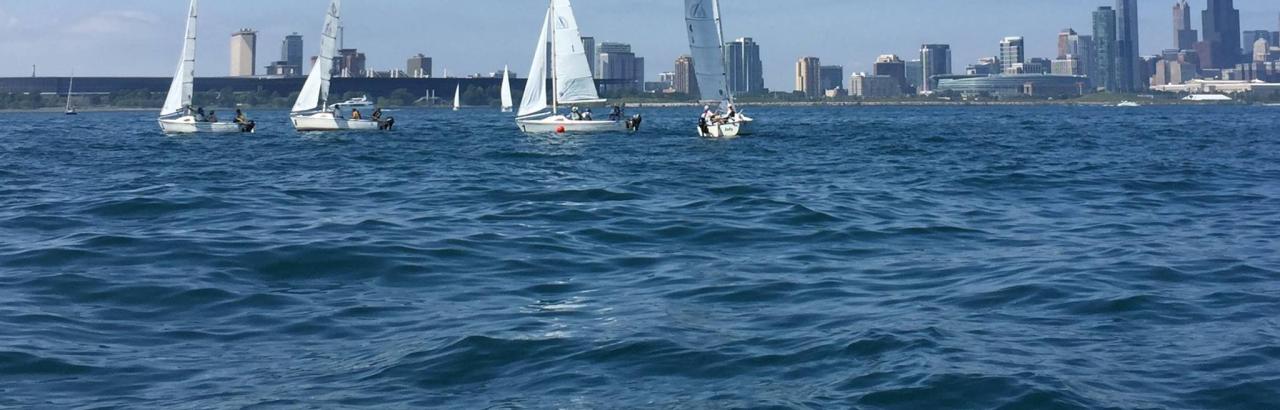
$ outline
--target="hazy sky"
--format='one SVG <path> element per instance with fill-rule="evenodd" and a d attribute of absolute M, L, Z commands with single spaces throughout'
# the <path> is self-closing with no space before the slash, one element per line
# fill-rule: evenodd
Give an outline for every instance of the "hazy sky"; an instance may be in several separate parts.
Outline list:
<path fill-rule="evenodd" d="M 819 56 L 824 64 L 845 65 L 846 72 L 867 71 L 877 55 L 890 53 L 916 59 L 920 43 L 933 42 L 952 44 L 956 71 L 982 56 L 995 55 L 1002 36 L 1025 35 L 1030 56 L 1054 57 L 1057 31 L 1067 26 L 1085 34 L 1091 31 L 1091 10 L 1113 1 L 1066 0 L 722 0 L 726 37 L 752 36 L 762 45 L 767 87 L 783 90 L 793 89 L 794 61 L 804 55 Z M 2 0 L 0 12 L 0 76 L 28 76 L 34 63 L 41 75 L 66 75 L 74 68 L 79 75 L 171 75 L 180 47 L 186 0 Z M 403 68 L 405 59 L 420 51 L 435 59 L 436 76 L 446 67 L 451 74 L 492 72 L 506 64 L 522 75 L 527 71 L 547 0 L 345 0 L 346 45 L 367 52 L 371 69 Z M 281 37 L 295 30 L 305 36 L 307 55 L 315 54 L 326 0 L 206 0 L 202 1 L 198 75 L 215 76 L 228 74 L 229 35 L 241 27 L 260 31 L 258 69 L 279 58 Z M 646 74 L 652 80 L 659 72 L 670 71 L 675 57 L 688 52 L 683 29 L 682 0 L 580 0 L 574 3 L 584 34 L 605 41 L 629 42 L 647 61 Z M 1174 0 L 1140 0 L 1141 47 L 1144 54 L 1154 54 L 1172 43 L 1171 10 Z M 1280 0 L 1236 0 L 1242 15 L 1242 29 L 1280 30 Z M 1192 0 L 1193 9 L 1202 10 L 1207 0 Z M 1193 22 L 1200 28 L 1199 12 Z"/>

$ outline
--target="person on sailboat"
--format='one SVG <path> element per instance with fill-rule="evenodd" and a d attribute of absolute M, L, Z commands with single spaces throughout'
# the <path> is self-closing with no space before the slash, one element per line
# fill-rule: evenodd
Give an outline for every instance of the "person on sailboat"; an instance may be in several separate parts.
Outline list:
<path fill-rule="evenodd" d="M 203 107 L 199 107 L 196 112 L 196 118 L 197 122 L 207 122 L 207 118 Z"/>
<path fill-rule="evenodd" d="M 371 115 L 371 119 L 375 121 L 380 121 L 382 117 L 382 109 L 380 108 L 376 108 Z"/>
<path fill-rule="evenodd" d="M 247 119 L 243 112 L 239 109 L 236 109 L 236 114 L 234 119 L 233 122 L 237 124 L 243 124 L 247 123 Z"/>
<path fill-rule="evenodd" d="M 582 119 L 586 121 L 592 121 L 592 111 L 588 107 L 582 115 Z"/>
<path fill-rule="evenodd" d="M 572 120 L 581 120 L 582 118 L 579 108 L 577 106 L 573 106 L 571 109 L 570 118 Z"/>
<path fill-rule="evenodd" d="M 358 109 L 353 108 L 352 111 L 351 115 L 351 119 L 355 120 L 359 120 L 363 119 L 362 115 Z"/>
<path fill-rule="evenodd" d="M 617 105 L 613 105 L 609 117 L 610 121 L 617 121 L 621 120 L 622 112 L 621 108 Z"/>
<path fill-rule="evenodd" d="M 736 107 L 732 104 L 728 104 L 728 109 L 726 117 L 727 117 L 727 121 L 737 121 L 737 114 Z"/>
<path fill-rule="evenodd" d="M 214 123 L 218 122 L 217 116 L 216 115 L 216 111 L 211 110 L 206 118 L 206 121 L 209 122 Z"/>

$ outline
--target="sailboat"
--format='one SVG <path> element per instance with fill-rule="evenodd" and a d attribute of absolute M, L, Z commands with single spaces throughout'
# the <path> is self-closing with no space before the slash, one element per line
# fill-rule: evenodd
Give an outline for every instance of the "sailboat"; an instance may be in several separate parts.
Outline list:
<path fill-rule="evenodd" d="M 517 126 L 526 133 L 567 132 L 571 133 L 625 131 L 627 125 L 619 119 L 607 121 L 572 119 L 558 113 L 560 104 L 583 104 L 605 102 L 598 95 L 592 73 L 589 67 L 576 20 L 569 0 L 551 0 L 534 54 L 521 105 L 517 115 Z M 547 104 L 547 85 L 546 60 L 549 30 L 552 62 L 552 80 L 551 105 Z"/>
<path fill-rule="evenodd" d="M 209 122 L 202 118 L 198 119 L 192 105 L 196 49 L 196 32 L 198 0 L 191 0 L 187 17 L 185 39 L 181 57 L 162 110 L 157 120 L 163 132 L 168 134 L 183 133 L 218 133 L 251 132 L 254 126 L 248 124 L 244 125 L 230 122 Z"/>
<path fill-rule="evenodd" d="M 455 91 L 455 95 L 453 103 L 453 111 L 458 111 L 461 109 L 460 92 L 460 84 L 457 84 Z"/>
<path fill-rule="evenodd" d="M 339 103 L 330 106 L 328 102 L 333 68 L 333 61 L 338 51 L 337 35 L 341 22 L 340 13 L 342 0 L 331 0 L 325 19 L 321 40 L 321 50 L 293 107 L 290 116 L 295 129 L 299 131 L 354 131 L 389 130 L 394 123 L 394 119 L 379 120 L 365 119 L 351 119 L 343 117 L 343 111 L 358 104 Z M 367 100 L 358 105 L 367 107 Z"/>
<path fill-rule="evenodd" d="M 72 103 L 72 99 L 74 84 L 74 73 L 70 76 L 67 97 L 67 101 L 65 109 L 65 115 L 78 115 L 76 108 Z"/>
<path fill-rule="evenodd" d="M 688 28 L 690 49 L 694 61 L 694 70 L 700 92 L 700 100 L 706 103 L 719 105 L 719 116 L 725 120 L 699 126 L 698 133 L 704 137 L 727 138 L 750 134 L 754 120 L 733 109 L 733 96 L 728 87 L 724 42 L 719 0 L 685 0 L 686 20 Z"/>
<path fill-rule="evenodd" d="M 513 109 L 513 101 L 509 76 L 509 68 L 504 65 L 503 79 L 501 89 L 501 112 L 511 112 Z"/>

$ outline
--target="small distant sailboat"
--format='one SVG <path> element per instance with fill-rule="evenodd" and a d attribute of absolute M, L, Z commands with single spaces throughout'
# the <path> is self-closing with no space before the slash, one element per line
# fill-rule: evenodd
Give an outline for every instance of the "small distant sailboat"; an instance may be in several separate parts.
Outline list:
<path fill-rule="evenodd" d="M 458 111 L 461 109 L 460 90 L 460 84 L 456 86 L 454 99 L 453 102 L 453 111 Z"/>
<path fill-rule="evenodd" d="M 700 99 L 709 105 L 718 104 L 718 117 L 723 119 L 714 123 L 699 124 L 699 134 L 704 137 L 727 138 L 751 134 L 754 120 L 733 109 L 733 96 L 728 87 L 723 34 L 719 0 L 685 0 L 686 19 L 690 48 L 694 64 L 694 70 L 700 92 Z"/>
<path fill-rule="evenodd" d="M 577 23 L 569 0 L 551 0 L 537 43 L 517 119 L 517 126 L 525 133 L 547 133 L 622 132 L 627 130 L 627 125 L 619 117 L 615 120 L 593 120 L 570 118 L 558 113 L 560 104 L 584 104 L 605 102 L 598 95 L 592 73 L 589 67 Z M 551 105 L 547 104 L 547 84 L 546 61 L 549 31 L 552 63 L 552 80 Z"/>
<path fill-rule="evenodd" d="M 197 114 L 204 115 L 192 109 L 193 89 L 195 71 L 196 35 L 198 0 L 191 0 L 187 20 L 184 44 L 181 57 L 158 121 L 162 131 L 168 134 L 210 133 L 253 132 L 255 125 L 251 122 L 243 124 L 229 122 L 221 122 L 207 121 L 208 118 L 197 118 Z"/>
<path fill-rule="evenodd" d="M 501 89 L 501 112 L 512 112 L 513 108 L 513 101 L 509 75 L 509 68 L 504 66 L 503 79 Z"/>
<path fill-rule="evenodd" d="M 321 50 L 293 107 L 290 116 L 295 129 L 299 131 L 359 131 L 390 130 L 395 122 L 393 118 L 382 119 L 344 118 L 341 113 L 347 108 L 369 107 L 368 99 L 328 105 L 332 75 L 333 60 L 338 53 L 337 33 L 341 23 L 340 13 L 342 0 L 331 0 L 325 19 L 321 40 Z"/>
<path fill-rule="evenodd" d="M 74 86 L 74 71 L 69 79 L 69 83 L 67 95 L 67 101 L 64 113 L 67 115 L 78 115 L 76 108 L 72 103 L 72 98 Z"/>

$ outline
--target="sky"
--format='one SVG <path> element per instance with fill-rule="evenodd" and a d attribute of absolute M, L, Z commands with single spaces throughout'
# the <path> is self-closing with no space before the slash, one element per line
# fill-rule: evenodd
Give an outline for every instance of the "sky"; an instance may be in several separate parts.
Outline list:
<path fill-rule="evenodd" d="M 906 59 L 917 59 L 920 43 L 951 43 L 955 71 L 980 58 L 998 54 L 998 43 L 1004 36 L 1025 36 L 1030 57 L 1055 57 L 1057 32 L 1068 26 L 1083 34 L 1091 31 L 1091 11 L 1114 1 L 1086 0 L 722 0 L 725 37 L 753 37 L 761 46 L 767 87 L 780 91 L 794 88 L 794 63 L 801 56 L 818 56 L 825 65 L 844 65 L 846 74 L 869 70 L 878 54 L 897 54 Z M 35 64 L 39 75 L 122 76 L 171 76 L 180 50 L 187 0 L 2 0 L 0 10 L 0 76 L 29 76 Z M 505 65 L 521 75 L 527 73 L 547 0 L 345 0 L 343 7 L 346 45 L 366 52 L 370 69 L 403 69 L 407 58 L 421 52 L 433 58 L 437 77 L 447 68 L 451 75 L 498 71 Z M 230 34 L 244 27 L 259 30 L 258 70 L 279 58 L 281 39 L 293 31 L 303 35 L 308 56 L 318 53 L 318 36 L 328 0 L 206 0 L 201 2 L 197 75 L 222 76 L 228 74 Z M 573 4 L 584 35 L 603 41 L 627 42 L 646 60 L 646 74 L 652 82 L 659 72 L 670 71 L 677 56 L 689 53 L 683 27 L 682 0 L 579 0 Z M 1142 54 L 1155 54 L 1172 44 L 1171 0 L 1139 0 Z M 1244 29 L 1280 30 L 1280 0 L 1236 0 Z M 1193 10 L 1202 10 L 1207 0 L 1191 0 Z M 1197 11 L 1192 24 L 1202 27 Z"/>

